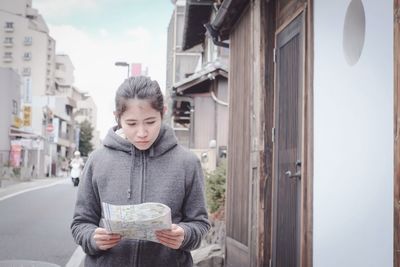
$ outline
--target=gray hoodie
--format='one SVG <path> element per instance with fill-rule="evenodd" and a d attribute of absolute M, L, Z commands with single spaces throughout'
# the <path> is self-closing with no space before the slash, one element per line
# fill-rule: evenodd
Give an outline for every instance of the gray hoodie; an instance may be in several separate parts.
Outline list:
<path fill-rule="evenodd" d="M 190 250 L 199 247 L 202 238 L 210 227 L 205 206 L 204 193 L 204 179 L 200 162 L 194 154 L 178 144 L 172 129 L 163 123 L 157 139 L 151 147 L 145 151 L 138 150 L 128 141 L 117 135 L 114 128 L 110 129 L 103 143 L 104 146 L 91 154 L 85 166 L 80 184 L 71 228 L 73 237 L 86 253 L 85 267 L 98 266 L 119 266 L 156 267 L 193 266 Z M 145 202 L 159 202 L 171 207 L 172 222 L 182 227 L 185 233 L 185 237 L 180 249 L 175 250 L 155 242 L 129 239 L 123 239 L 114 247 L 106 251 L 102 251 L 98 249 L 93 238 L 94 231 L 98 226 L 102 227 L 101 222 L 102 213 L 101 202 L 120 205 L 129 204 L 137 204 Z"/>

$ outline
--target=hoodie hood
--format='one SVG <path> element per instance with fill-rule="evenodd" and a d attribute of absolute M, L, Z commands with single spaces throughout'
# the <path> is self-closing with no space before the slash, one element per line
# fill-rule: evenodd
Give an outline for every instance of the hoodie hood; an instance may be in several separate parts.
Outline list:
<path fill-rule="evenodd" d="M 172 128 L 164 123 L 162 123 L 158 137 L 148 150 L 150 157 L 156 157 L 161 155 L 165 153 L 177 145 L 177 139 Z M 108 132 L 103 142 L 103 145 L 111 149 L 122 151 L 129 153 L 135 152 L 139 152 L 140 150 L 136 148 L 133 144 L 116 133 L 118 127 L 114 125 Z"/>

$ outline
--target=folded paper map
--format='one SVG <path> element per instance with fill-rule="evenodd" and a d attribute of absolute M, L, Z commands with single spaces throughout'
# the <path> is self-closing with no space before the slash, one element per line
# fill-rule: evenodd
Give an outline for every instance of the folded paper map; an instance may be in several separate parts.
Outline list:
<path fill-rule="evenodd" d="M 163 204 L 149 202 L 136 205 L 114 205 L 102 202 L 103 214 L 103 223 L 108 232 L 119 234 L 125 238 L 147 240 L 155 242 L 159 242 L 155 235 L 155 230 L 170 229 L 171 227 L 171 211 L 169 207 Z"/>

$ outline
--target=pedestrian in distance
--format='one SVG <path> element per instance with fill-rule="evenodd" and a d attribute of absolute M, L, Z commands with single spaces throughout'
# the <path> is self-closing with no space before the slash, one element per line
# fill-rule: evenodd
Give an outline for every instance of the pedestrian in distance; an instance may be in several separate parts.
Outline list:
<path fill-rule="evenodd" d="M 70 174 L 72 182 L 74 186 L 78 186 L 79 182 L 82 172 L 82 170 L 84 166 L 84 162 L 82 158 L 81 159 L 81 154 L 79 151 L 75 151 L 74 153 L 74 157 L 72 159 L 70 163 L 71 172 Z"/>
<path fill-rule="evenodd" d="M 202 238 L 210 228 L 205 204 L 204 189 L 204 178 L 200 162 L 195 154 L 178 144 L 172 128 L 161 121 L 166 110 L 160 88 L 157 82 L 145 76 L 127 78 L 116 91 L 114 116 L 118 125 L 111 128 L 103 142 L 103 147 L 92 152 L 86 162 L 78 192 L 71 230 L 75 240 L 86 252 L 85 267 L 100 266 L 172 267 L 176 266 L 191 267 L 193 262 L 190 251 L 199 247 Z M 171 210 L 172 225 L 171 229 L 156 231 L 157 242 L 124 238 L 119 235 L 107 232 L 101 220 L 103 215 L 102 202 L 118 205 L 130 205 L 148 202 L 157 202 L 167 205 Z"/>

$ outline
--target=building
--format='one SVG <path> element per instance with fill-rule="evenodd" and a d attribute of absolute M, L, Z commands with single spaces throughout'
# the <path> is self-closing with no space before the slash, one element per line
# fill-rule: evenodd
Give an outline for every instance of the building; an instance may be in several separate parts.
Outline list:
<path fill-rule="evenodd" d="M 173 101 L 171 97 L 173 94 L 173 85 L 187 77 L 195 72 L 195 70 L 199 70 L 202 63 L 202 58 L 201 54 L 204 49 L 199 45 L 195 46 L 190 49 L 185 50 L 182 48 L 183 34 L 185 19 L 185 12 L 186 0 L 171 0 L 175 7 L 172 14 L 168 27 L 167 42 L 167 51 L 166 84 L 165 101 L 168 108 L 165 117 L 166 122 L 177 129 L 183 129 L 178 125 L 173 125 L 172 116 L 172 109 Z M 187 136 L 189 133 L 183 133 L 178 130 L 176 132 L 178 139 L 182 139 L 178 136 Z"/>
<path fill-rule="evenodd" d="M 11 141 L 10 133 L 13 131 L 17 131 L 20 132 L 19 129 L 23 123 L 20 114 L 21 95 L 20 92 L 20 79 L 18 74 L 14 71 L 10 69 L 0 68 L 0 81 L 2 81 L 0 84 L 0 114 L 8 114 L 6 115 L 2 115 L 2 119 L 0 121 L 0 134 L 3 138 L 0 139 L 0 167 L 4 166 L 9 164 L 11 149 L 10 145 Z"/>
<path fill-rule="evenodd" d="M 177 20 L 183 24 L 176 28 L 179 44 L 178 51 L 181 51 L 176 60 L 179 64 L 177 64 L 175 80 L 172 85 L 171 96 L 171 122 L 180 143 L 188 147 L 198 155 L 202 162 L 204 168 L 210 171 L 215 169 L 216 165 L 222 158 L 226 158 L 226 154 L 228 142 L 228 70 L 229 50 L 225 47 L 217 46 L 206 32 L 205 24 L 215 16 L 215 8 L 219 3 L 212 1 L 187 1 L 183 14 L 183 20 L 179 16 Z M 191 57 L 183 56 L 187 52 Z M 191 51 L 196 51 L 195 57 Z"/>
<path fill-rule="evenodd" d="M 400 266 L 399 216 L 400 150 L 398 135 L 400 76 L 400 1 L 341 0 L 337 1 L 309 0 L 266 1 L 224 0 L 210 24 L 211 31 L 219 42 L 229 41 L 229 119 L 228 164 L 226 207 L 226 266 L 270 266 L 274 267 L 303 266 L 327 267 L 334 266 Z"/>
<path fill-rule="evenodd" d="M 1 58 L 0 63 L 0 67 L 14 70 L 20 76 L 21 98 L 19 109 L 21 119 L 23 114 L 23 123 L 18 127 L 18 131 L 13 131 L 13 138 L 22 139 L 27 138 L 32 140 L 24 142 L 26 149 L 29 149 L 31 143 L 39 136 L 43 137 L 43 106 L 39 106 L 35 101 L 37 96 L 41 96 L 54 92 L 54 72 L 55 50 L 55 41 L 49 35 L 48 27 L 42 17 L 37 10 L 32 8 L 32 0 L 18 0 L 14 1 L 0 1 L 0 25 L 2 25 L 0 32 L 0 38 L 1 42 L 0 51 Z M 35 161 L 42 165 L 46 154 L 48 150 L 46 145 L 41 145 L 36 156 L 39 155 L 39 160 Z M 44 174 L 44 168 L 35 166 L 35 172 L 39 175 Z M 25 161 L 24 165 L 29 164 L 31 157 L 24 156 Z"/>
<path fill-rule="evenodd" d="M 54 102 L 54 106 L 50 106 L 53 112 L 52 124 L 54 128 L 53 136 L 56 147 L 55 150 L 58 158 L 54 159 L 57 163 L 57 168 L 60 169 L 59 167 L 73 156 L 73 152 L 79 148 L 79 124 L 85 120 L 89 121 L 94 129 L 92 143 L 94 148 L 99 146 L 99 134 L 96 129 L 97 125 L 97 108 L 92 98 L 85 92 L 83 92 L 74 86 L 74 66 L 69 56 L 64 54 L 56 55 L 55 88 L 55 92 L 54 96 L 50 96 Z"/>
<path fill-rule="evenodd" d="M 91 143 L 92 143 L 94 149 L 98 148 L 101 144 L 99 131 L 97 129 L 97 107 L 92 97 L 88 96 L 84 95 L 86 96 L 81 100 L 77 102 L 77 115 L 75 116 L 75 120 L 77 123 L 81 123 L 86 120 L 90 122 L 90 123 L 93 128 L 92 135 L 93 135 Z"/>
<path fill-rule="evenodd" d="M 0 47 L 0 54 L 2 58 L 0 61 L 0 67 L 15 69 L 18 74 L 22 77 L 24 92 L 24 104 L 30 104 L 32 95 L 43 95 L 52 91 L 54 73 L 55 41 L 49 35 L 49 31 L 45 22 L 36 9 L 32 8 L 32 0 L 17 0 L 13 1 L 0 1 L 0 23 L 1 27 L 0 36 L 2 43 Z"/>

